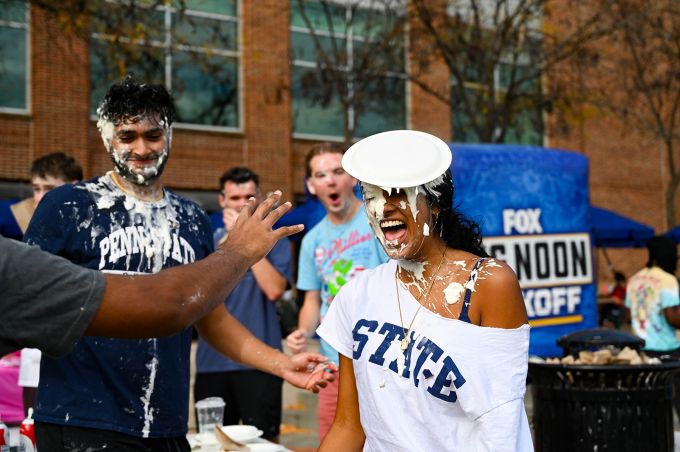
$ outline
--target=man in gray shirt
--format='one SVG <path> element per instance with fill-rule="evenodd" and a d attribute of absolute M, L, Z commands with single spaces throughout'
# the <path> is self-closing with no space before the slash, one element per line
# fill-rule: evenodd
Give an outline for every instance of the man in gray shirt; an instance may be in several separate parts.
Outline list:
<path fill-rule="evenodd" d="M 43 252 L 37 248 L 0 237 L 0 310 L 3 319 L 0 323 L 0 356 L 26 346 L 38 348 L 50 356 L 57 357 L 68 353 L 82 335 L 134 338 L 168 336 L 185 329 L 220 304 L 249 267 L 262 258 L 278 240 L 301 230 L 301 225 L 272 230 L 272 226 L 290 207 L 290 202 L 271 210 L 280 197 L 279 191 L 255 208 L 252 199 L 242 211 L 226 242 L 215 252 L 201 261 L 164 270 L 156 274 L 133 276 L 105 274 L 75 265 L 62 258 Z M 260 342 L 238 323 L 229 333 L 233 341 L 240 345 L 232 358 L 281 377 L 293 384 L 316 392 L 333 378 L 333 372 L 309 372 L 327 361 L 322 355 L 308 354 L 302 359 L 288 357 Z"/>

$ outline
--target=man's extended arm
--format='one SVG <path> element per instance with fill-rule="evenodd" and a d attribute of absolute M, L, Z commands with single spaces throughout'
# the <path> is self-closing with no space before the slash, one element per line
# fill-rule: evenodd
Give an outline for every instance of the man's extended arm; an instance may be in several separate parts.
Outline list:
<path fill-rule="evenodd" d="M 129 338 L 156 337 L 174 334 L 191 325 L 214 309 L 227 295 L 250 266 L 262 259 L 271 249 L 278 240 L 302 230 L 302 225 L 272 229 L 273 224 L 292 206 L 288 202 L 269 212 L 280 197 L 281 193 L 276 191 L 255 209 L 253 199 L 241 212 L 225 243 L 213 254 L 195 263 L 166 269 L 154 275 L 126 276 L 106 274 L 106 287 L 101 305 L 85 334 Z"/>
<path fill-rule="evenodd" d="M 196 324 L 199 334 L 215 349 L 221 353 L 243 364 L 280 377 L 296 386 L 316 392 L 330 381 L 334 379 L 336 366 L 328 362 L 327 358 L 317 353 L 304 353 L 290 357 L 264 343 L 257 338 L 234 317 L 227 311 L 224 305 L 220 305 Z"/>
<path fill-rule="evenodd" d="M 680 329 L 680 306 L 675 306 L 663 309 L 663 311 L 666 321 L 672 326 L 677 329 Z"/>

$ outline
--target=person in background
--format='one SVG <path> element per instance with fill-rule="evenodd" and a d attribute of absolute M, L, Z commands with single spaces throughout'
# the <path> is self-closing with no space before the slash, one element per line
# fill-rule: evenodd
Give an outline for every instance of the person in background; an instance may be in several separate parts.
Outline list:
<path fill-rule="evenodd" d="M 77 185 L 66 185 L 49 192 L 38 207 L 25 235 L 26 241 L 87 268 L 113 273 L 142 275 L 154 274 L 164 269 L 201 260 L 213 250 L 212 235 L 207 216 L 197 205 L 167 190 L 163 183 L 163 172 L 169 157 L 172 138 L 172 124 L 176 116 L 172 95 L 163 86 L 142 84 L 129 76 L 111 86 L 98 109 L 98 126 L 105 149 L 112 161 L 112 172 Z M 43 360 L 34 418 L 37 447 L 42 452 L 61 451 L 65 448 L 128 450 L 189 451 L 187 439 L 191 331 L 187 329 L 173 336 L 146 340 L 125 340 L 102 337 L 84 337 L 65 358 Z M 199 332 L 216 350 L 248 365 L 277 375 L 300 378 L 286 371 L 299 365 L 252 336 L 224 307 L 220 305 L 195 323 Z M 319 359 L 308 355 L 302 361 L 314 365 Z M 199 288 L 188 301 L 203 297 Z"/>
<path fill-rule="evenodd" d="M 657 236 L 647 241 L 648 257 L 647 265 L 630 278 L 626 289 L 625 304 L 630 309 L 632 325 L 635 334 L 644 339 L 646 351 L 674 354 L 680 349 L 680 342 L 676 335 L 676 329 L 680 327 L 680 296 L 678 292 L 678 281 L 675 275 L 678 255 L 675 242 L 668 236 Z"/>
<path fill-rule="evenodd" d="M 67 183 L 77 183 L 83 179 L 83 172 L 81 167 L 73 157 L 62 152 L 54 152 L 43 156 L 33 161 L 30 173 L 33 196 L 20 201 L 11 200 L 0 202 L 0 235 L 17 240 L 21 240 L 24 234 L 37 205 L 46 193 L 55 188 Z"/>
<path fill-rule="evenodd" d="M 359 141 L 348 150 L 341 163 L 347 172 L 361 181 L 365 207 L 372 228 L 391 260 L 356 277 L 342 288 L 316 332 L 340 353 L 339 400 L 334 422 L 318 451 L 453 451 L 526 452 L 534 450 L 524 403 L 528 365 L 529 328 L 525 304 L 516 275 L 504 262 L 489 257 L 483 247 L 479 227 L 454 209 L 454 186 L 450 169 L 451 151 L 445 142 L 427 133 L 405 130 L 380 133 Z"/>
<path fill-rule="evenodd" d="M 221 354 L 203 339 L 199 338 L 196 359 L 197 374 L 194 389 L 195 400 L 211 397 L 221 397 L 225 402 L 223 421 L 225 425 L 240 424 L 253 425 L 264 432 L 262 436 L 266 439 L 278 441 L 282 411 L 282 380 L 278 377 L 243 365 Z M 251 266 L 224 302 L 228 311 L 256 337 L 273 348 L 281 350 L 281 330 L 275 304 L 287 288 L 291 270 L 291 253 L 289 241 L 284 238 L 277 242 L 267 256 Z M 216 245 L 228 238 L 228 233 L 234 226 L 240 212 L 252 197 L 258 205 L 261 201 L 258 175 L 246 167 L 234 167 L 225 172 L 220 179 L 221 189 L 219 202 L 223 210 L 223 226 L 215 231 L 214 238 Z"/>
<path fill-rule="evenodd" d="M 675 275 L 678 257 L 677 246 L 674 240 L 667 236 L 657 236 L 647 240 L 648 260 L 646 266 L 634 274 L 629 280 L 626 288 L 625 305 L 630 310 L 631 322 L 634 333 L 645 340 L 644 350 L 647 355 L 654 357 L 668 357 L 676 359 L 680 358 L 680 342 L 675 331 L 680 327 L 680 298 L 678 281 Z M 675 387 L 674 404 L 676 412 L 680 417 L 680 376 L 675 375 L 674 380 Z"/>
<path fill-rule="evenodd" d="M 30 174 L 33 196 L 18 202 L 11 200 L 0 203 L 0 235 L 17 240 L 21 240 L 36 207 L 47 192 L 66 183 L 76 183 L 83 179 L 83 172 L 81 167 L 73 157 L 62 152 L 53 152 L 33 160 L 30 170 Z M 11 403 L 22 407 L 23 413 L 19 421 L 28 414 L 28 409 L 33 407 L 39 379 L 39 370 L 41 354 L 38 349 L 27 348 L 17 352 L 19 357 L 18 361 L 11 356 L 1 358 L 3 363 L 19 363 L 19 365 L 0 365 L 0 378 L 13 380 L 13 384 L 7 384 L 4 390 L 0 391 L 0 405 Z M 12 422 L 13 417 L 5 415 L 7 421 Z M 11 399 L 18 399 L 17 403 Z"/>
<path fill-rule="evenodd" d="M 619 329 L 629 316 L 628 311 L 625 305 L 626 291 L 626 277 L 622 272 L 614 271 L 613 274 L 615 280 L 614 285 L 607 295 L 607 301 L 602 303 L 598 303 L 600 323 L 601 326 Z"/>
<path fill-rule="evenodd" d="M 314 331 L 323 319 L 337 293 L 344 284 L 362 272 L 387 261 L 387 257 L 374 237 L 364 212 L 354 190 L 357 181 L 342 168 L 341 161 L 344 149 L 334 144 L 323 143 L 313 146 L 308 152 L 306 158 L 306 184 L 311 194 L 316 195 L 326 209 L 326 216 L 303 237 L 299 259 L 297 289 L 305 291 L 304 300 L 298 318 L 298 329 L 289 334 L 286 340 L 288 347 L 295 353 L 307 350 L 307 340 L 314 336 Z M 318 431 L 321 439 L 326 435 L 334 418 L 337 400 L 337 382 L 329 385 L 319 396 L 317 407 Z M 337 365 L 339 355 L 328 343 L 321 340 L 321 353 Z"/>

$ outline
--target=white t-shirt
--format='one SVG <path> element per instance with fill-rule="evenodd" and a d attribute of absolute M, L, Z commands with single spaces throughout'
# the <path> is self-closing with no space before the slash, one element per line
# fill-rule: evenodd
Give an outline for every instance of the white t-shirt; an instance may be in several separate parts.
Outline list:
<path fill-rule="evenodd" d="M 372 270 L 365 271 L 341 289 L 317 333 L 341 354 L 352 359 L 359 399 L 361 425 L 366 435 L 364 451 L 532 451 L 533 447 L 524 402 L 528 364 L 529 325 L 514 329 L 487 328 L 440 316 L 422 307 L 413 324 L 410 345 L 405 354 L 400 348 L 403 332 L 396 300 L 395 275 L 396 261 L 391 261 Z M 407 290 L 400 288 L 401 308 L 406 329 L 420 304 Z M 475 302 L 474 292 L 470 303 Z"/>

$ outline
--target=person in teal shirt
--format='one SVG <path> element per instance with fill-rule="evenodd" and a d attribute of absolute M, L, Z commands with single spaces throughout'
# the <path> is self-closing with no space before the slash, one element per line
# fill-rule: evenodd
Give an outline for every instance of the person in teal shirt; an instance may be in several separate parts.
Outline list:
<path fill-rule="evenodd" d="M 648 356 L 680 358 L 680 343 L 676 334 L 676 329 L 680 327 L 680 304 L 679 285 L 675 274 L 678 259 L 677 246 L 673 239 L 667 236 L 658 236 L 651 239 L 647 242 L 649 258 L 646 266 L 631 277 L 628 283 L 626 293 L 626 305 L 630 310 L 632 327 L 636 335 L 645 340 L 644 351 Z M 674 403 L 676 411 L 680 417 L 680 378 L 675 376 L 675 392 Z"/>

